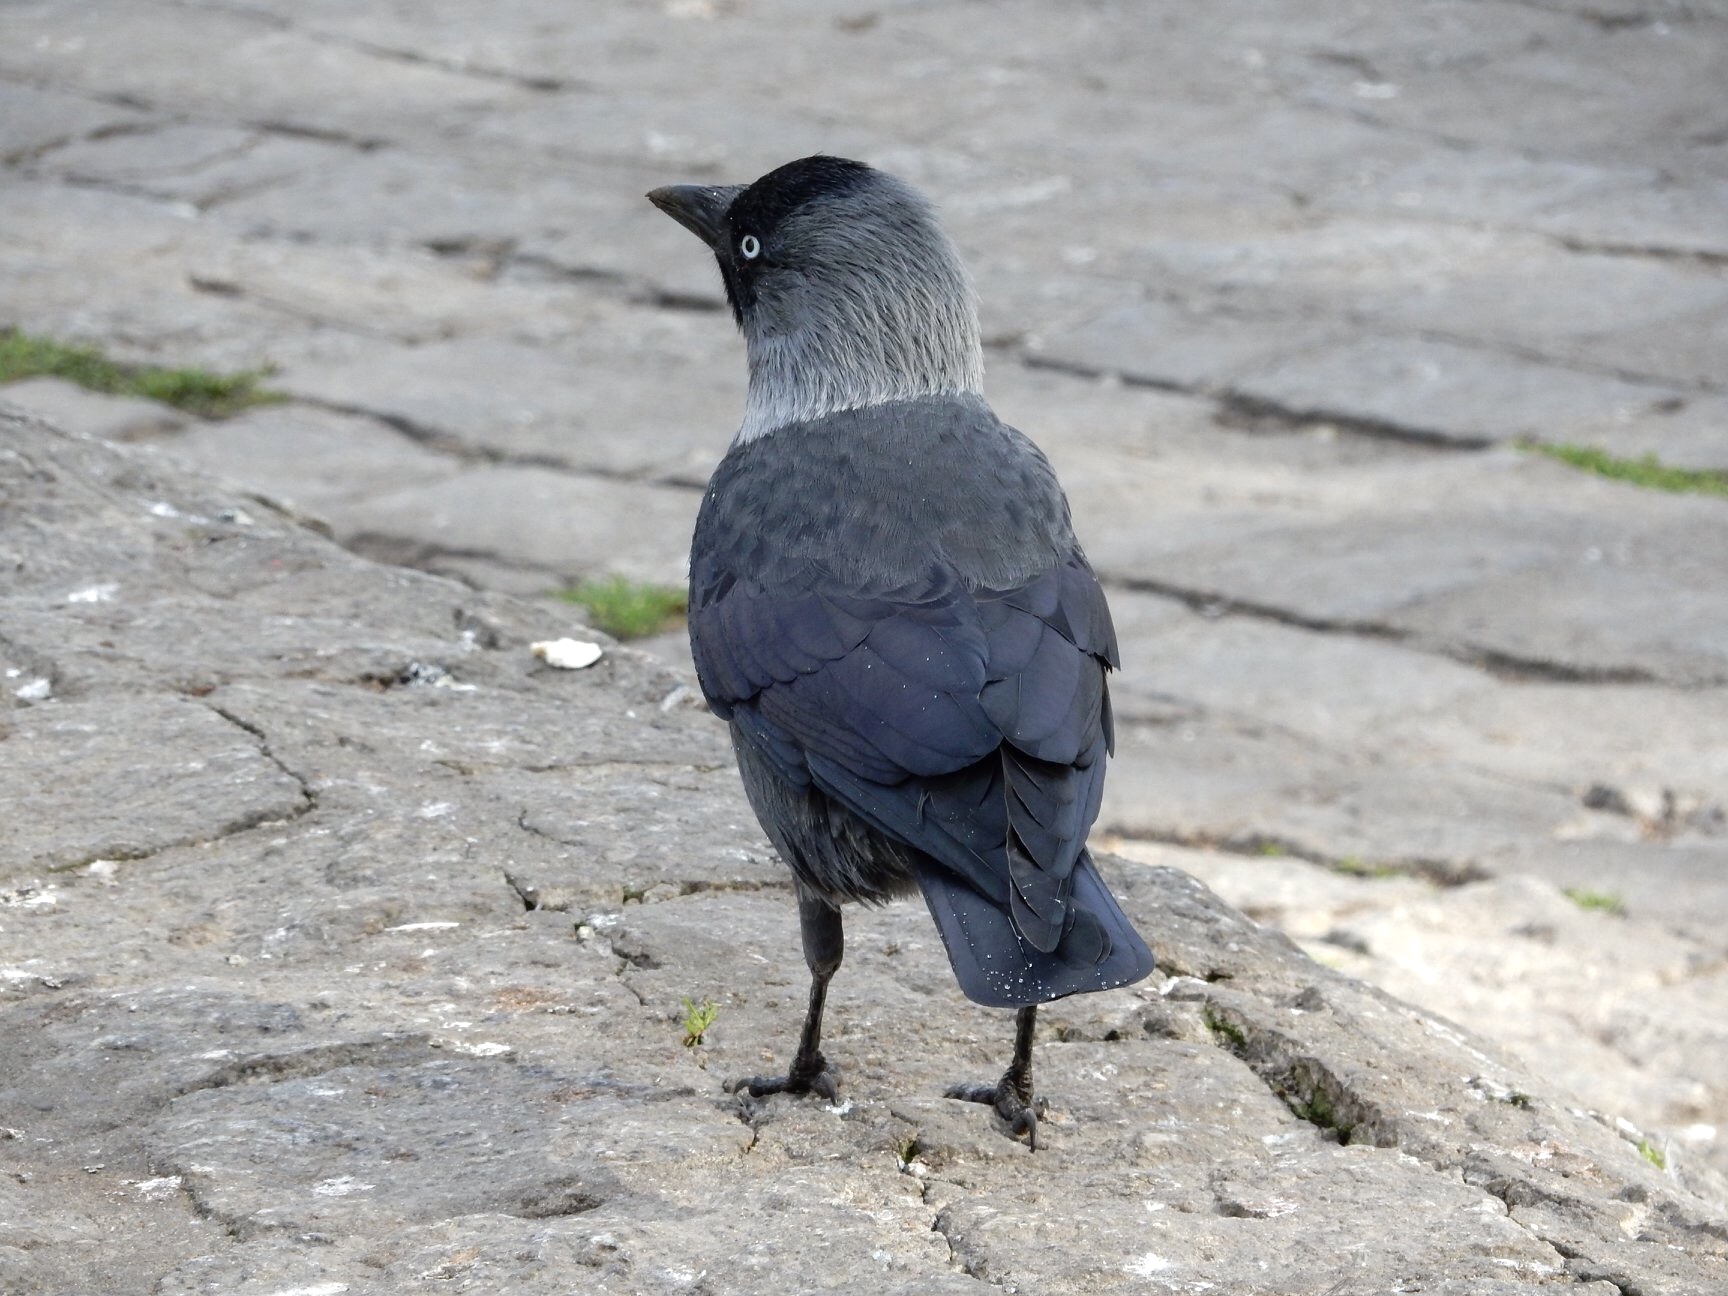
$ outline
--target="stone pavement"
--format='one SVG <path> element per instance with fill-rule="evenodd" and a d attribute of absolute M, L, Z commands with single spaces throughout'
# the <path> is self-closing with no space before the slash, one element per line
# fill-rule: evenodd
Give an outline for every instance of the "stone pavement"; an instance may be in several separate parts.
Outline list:
<path fill-rule="evenodd" d="M 97 344 L 124 358 L 231 368 L 268 365 L 292 401 L 215 424 L 36 384 L 12 395 L 69 424 L 157 447 L 320 517 L 355 550 L 530 598 L 597 572 L 677 581 L 700 487 L 739 409 L 743 359 L 700 249 L 640 197 L 668 180 L 739 180 L 816 149 L 860 156 L 905 175 L 936 197 L 974 270 L 986 320 L 991 398 L 1056 460 L 1123 631 L 1122 736 L 1102 825 L 1125 849 L 1188 867 L 1348 968 L 1514 1040 L 1540 1070 L 1673 1139 L 1676 1154 L 1728 1172 L 1728 1045 L 1728 503 L 1609 482 L 1521 449 L 1527 439 L 1728 470 L 1728 10 L 1697 2 L 1440 0 L 1396 5 L 917 3 L 361 3 L 341 0 L 14 0 L 0 14 L 0 324 Z M 1410 923 L 1452 933 L 1444 974 L 1414 966 Z M 1557 911 L 1556 886 L 1616 895 L 1630 916 Z M 1543 956 L 1536 984 L 1489 974 Z M 1452 889 L 1404 893 L 1390 871 Z"/>
<path fill-rule="evenodd" d="M 1012 1018 L 962 1000 L 920 905 L 853 914 L 823 1045 L 841 1073 L 841 1101 L 731 1098 L 721 1081 L 784 1063 L 805 993 L 789 879 L 750 819 L 723 734 L 673 667 L 615 644 L 587 671 L 550 670 L 528 645 L 565 627 L 556 611 L 349 554 L 245 489 L 194 477 L 165 457 L 65 434 L 0 409 L 0 555 L 11 578 L 0 600 L 0 666 L 30 697 L 0 718 L 0 790 L 13 829 L 0 849 L 0 1290 L 11 1296 L 393 1296 L 405 1292 L 922 1296 L 928 1293 L 1397 1292 L 1514 1296 L 1560 1284 L 1588 1296 L 1718 1296 L 1728 1282 L 1728 1210 L 1701 1161 L 1610 1112 L 1596 1111 L 1483 1037 L 1315 962 L 1175 868 L 1100 859 L 1128 913 L 1153 943 L 1160 971 L 1135 987 L 1057 1002 L 1040 1014 L 1041 1149 L 1033 1155 L 982 1107 L 939 1097 L 947 1083 L 997 1072 Z"/>

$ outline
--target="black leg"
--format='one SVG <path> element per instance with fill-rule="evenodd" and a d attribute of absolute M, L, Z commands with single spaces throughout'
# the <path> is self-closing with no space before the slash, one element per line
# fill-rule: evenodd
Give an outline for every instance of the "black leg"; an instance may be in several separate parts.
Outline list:
<path fill-rule="evenodd" d="M 838 1096 L 834 1075 L 819 1048 L 827 985 L 842 961 L 844 943 L 841 910 L 826 900 L 800 892 L 799 910 L 803 947 L 812 978 L 809 1001 L 798 1049 L 788 1074 L 781 1077 L 753 1077 L 737 1080 L 727 1086 L 729 1093 L 745 1089 L 754 1097 L 783 1092 L 795 1094 L 815 1093 L 834 1103 Z"/>
<path fill-rule="evenodd" d="M 1011 1134 L 1028 1134 L 1030 1150 L 1037 1151 L 1037 1118 L 1032 1082 L 1032 1049 L 1037 1008 L 1035 1004 L 1022 1007 L 1017 1012 L 1014 1052 L 1009 1068 L 996 1085 L 963 1084 L 952 1086 L 946 1092 L 947 1097 L 989 1104 L 1008 1123 Z"/>

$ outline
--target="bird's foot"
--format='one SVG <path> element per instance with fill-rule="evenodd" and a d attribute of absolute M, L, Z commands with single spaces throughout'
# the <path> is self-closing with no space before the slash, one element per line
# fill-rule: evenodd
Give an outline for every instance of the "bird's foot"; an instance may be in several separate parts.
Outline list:
<path fill-rule="evenodd" d="M 1041 1105 L 1034 1097 L 1029 1075 L 1020 1075 L 1010 1068 L 997 1084 L 955 1084 L 946 1091 L 945 1097 L 990 1105 L 1006 1123 L 1012 1136 L 1027 1135 L 1030 1151 L 1037 1151 L 1038 1109 Z"/>
<path fill-rule="evenodd" d="M 829 1068 L 824 1057 L 819 1051 L 812 1057 L 797 1057 L 787 1075 L 776 1077 L 747 1077 L 728 1082 L 726 1088 L 729 1093 L 747 1092 L 752 1098 L 781 1093 L 800 1095 L 814 1093 L 832 1103 L 838 1102 L 838 1096 L 835 1072 Z"/>

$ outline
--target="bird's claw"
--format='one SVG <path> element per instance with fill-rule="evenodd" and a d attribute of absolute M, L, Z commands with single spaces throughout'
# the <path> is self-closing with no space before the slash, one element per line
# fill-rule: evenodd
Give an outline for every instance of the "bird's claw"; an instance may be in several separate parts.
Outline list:
<path fill-rule="evenodd" d="M 736 1094 L 743 1091 L 756 1098 L 781 1093 L 796 1095 L 815 1094 L 832 1103 L 838 1103 L 838 1093 L 835 1075 L 819 1053 L 813 1060 L 796 1059 L 787 1075 L 776 1077 L 751 1077 L 734 1080 L 725 1085 L 727 1092 Z"/>
<path fill-rule="evenodd" d="M 996 1085 L 978 1084 L 955 1084 L 944 1093 L 949 1098 L 981 1103 L 992 1107 L 1006 1123 L 1012 1136 L 1027 1135 L 1030 1151 L 1036 1152 L 1038 1145 L 1037 1133 L 1039 1122 L 1037 1107 L 1028 1081 L 1023 1081 L 1010 1070 Z"/>

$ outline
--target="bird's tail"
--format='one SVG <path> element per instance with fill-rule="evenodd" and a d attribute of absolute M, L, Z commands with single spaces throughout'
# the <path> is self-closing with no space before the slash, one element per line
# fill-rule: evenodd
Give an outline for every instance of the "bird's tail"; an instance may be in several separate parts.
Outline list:
<path fill-rule="evenodd" d="M 1130 984 L 1147 976 L 1154 968 L 1153 956 L 1097 873 L 1089 853 L 1083 850 L 1075 864 L 1069 906 L 1074 919 L 1053 951 L 1043 953 L 1019 937 L 1002 902 L 986 898 L 960 877 L 932 862 L 917 869 L 917 877 L 927 905 L 941 935 L 957 980 L 968 998 L 989 1006 L 1019 1006 Z"/>

